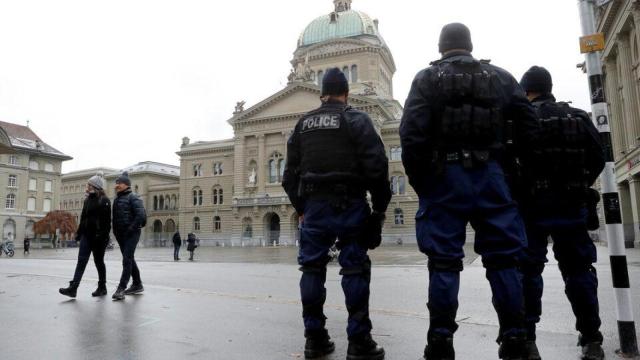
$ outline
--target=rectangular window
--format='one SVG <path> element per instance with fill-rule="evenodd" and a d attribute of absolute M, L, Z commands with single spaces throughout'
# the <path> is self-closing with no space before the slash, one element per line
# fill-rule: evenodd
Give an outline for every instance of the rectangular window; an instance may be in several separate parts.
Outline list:
<path fill-rule="evenodd" d="M 29 198 L 28 199 L 27 206 L 27 210 L 30 211 L 35 211 L 36 205 L 36 199 L 32 197 L 31 197 Z"/>
<path fill-rule="evenodd" d="M 18 164 L 18 160 L 16 155 L 10 155 L 9 158 L 9 164 L 12 165 L 16 165 Z"/>
<path fill-rule="evenodd" d="M 47 192 L 52 192 L 52 181 L 50 180 L 46 180 L 45 182 L 44 191 Z"/>
<path fill-rule="evenodd" d="M 31 191 L 37 191 L 37 179 L 29 179 L 29 186 L 28 190 Z"/>
<path fill-rule="evenodd" d="M 15 209 L 15 194 L 10 194 L 6 196 L 5 208 L 8 209 Z"/>
<path fill-rule="evenodd" d="M 46 163 L 44 169 L 44 170 L 48 172 L 52 172 L 54 171 L 54 167 L 53 164 L 49 163 Z"/>
<path fill-rule="evenodd" d="M 17 176 L 15 175 L 9 175 L 8 182 L 8 187 L 13 187 L 13 188 L 17 187 Z"/>
<path fill-rule="evenodd" d="M 31 160 L 29 163 L 29 168 L 32 170 L 39 170 L 39 165 L 37 161 Z"/>
<path fill-rule="evenodd" d="M 43 212 L 47 212 L 51 211 L 51 199 L 44 199 L 43 204 Z"/>

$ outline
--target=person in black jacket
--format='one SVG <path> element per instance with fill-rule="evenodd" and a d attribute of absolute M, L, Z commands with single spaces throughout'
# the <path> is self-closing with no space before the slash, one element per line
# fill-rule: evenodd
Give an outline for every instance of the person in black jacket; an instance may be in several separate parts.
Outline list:
<path fill-rule="evenodd" d="M 84 202 L 79 225 L 76 235 L 76 240 L 80 242 L 77 265 L 73 279 L 68 287 L 59 289 L 59 293 L 73 298 L 76 297 L 77 289 L 81 280 L 90 256 L 93 253 L 94 262 L 98 272 L 99 280 L 98 287 L 92 294 L 92 296 L 103 296 L 107 294 L 106 283 L 106 267 L 104 261 L 105 250 L 109 240 L 109 235 L 111 228 L 111 203 L 104 191 L 105 182 L 101 174 L 97 174 L 89 179 L 86 191 L 86 198 Z"/>
<path fill-rule="evenodd" d="M 180 260 L 179 255 L 179 251 L 182 244 L 181 236 L 180 235 L 179 231 L 175 231 L 177 232 L 174 234 L 172 239 L 174 247 L 174 261 L 176 261 Z"/>
<path fill-rule="evenodd" d="M 499 319 L 499 359 L 521 359 L 525 344 L 521 277 L 518 268 L 519 256 L 527 244 L 523 220 L 507 185 L 505 159 L 525 151 L 536 139 L 538 127 L 535 112 L 515 78 L 505 70 L 472 56 L 473 46 L 469 29 L 464 24 L 453 23 L 443 26 L 438 49 L 443 56 L 416 75 L 406 101 L 399 131 L 402 148 L 402 161 L 410 182 L 419 197 L 419 209 L 416 215 L 417 240 L 420 250 L 428 256 L 429 282 L 428 307 L 431 319 L 423 358 L 429 360 L 454 359 L 453 336 L 458 327 L 456 320 L 460 279 L 463 263 L 466 227 L 469 222 L 476 232 L 474 250 L 480 254 L 493 295 L 493 303 Z"/>
<path fill-rule="evenodd" d="M 386 353 L 371 337 L 372 324 L 369 315 L 369 306 L 371 263 L 367 251 L 380 245 L 382 225 L 391 194 L 388 173 L 388 161 L 383 143 L 368 115 L 347 105 L 349 88 L 346 76 L 337 68 L 331 68 L 325 75 L 322 82 L 321 106 L 303 116 L 298 122 L 287 144 L 288 153 L 283 179 L 283 186 L 301 221 L 300 246 L 298 260 L 302 273 L 300 285 L 305 331 L 305 358 L 316 358 L 332 352 L 335 348 L 325 327 L 325 317 L 323 307 L 326 296 L 325 282 L 327 264 L 330 260 L 329 250 L 338 238 L 337 247 L 341 250 L 338 260 L 341 266 L 342 282 L 348 314 L 347 336 L 349 341 L 346 359 L 383 359 Z M 366 199 L 367 190 L 371 194 L 372 210 Z"/>
<path fill-rule="evenodd" d="M 135 250 L 139 240 L 141 232 L 141 228 L 146 225 L 146 214 L 142 200 L 136 194 L 132 193 L 130 180 L 127 172 L 123 172 L 116 180 L 116 184 L 115 189 L 117 194 L 113 204 L 113 226 L 114 234 L 119 245 L 123 258 L 123 269 L 119 284 L 116 290 L 112 296 L 113 300 L 122 300 L 127 295 L 138 294 L 144 291 L 140 275 L 140 272 L 134 257 Z M 132 285 L 127 289 L 127 285 L 131 277 L 133 277 Z"/>
<path fill-rule="evenodd" d="M 542 313 L 543 271 L 547 258 L 549 236 L 553 241 L 553 251 L 565 284 L 565 292 L 576 317 L 576 328 L 580 333 L 579 344 L 582 348 L 583 359 L 596 360 L 605 358 L 602 347 L 603 337 L 599 329 L 601 325 L 597 288 L 598 282 L 596 271 L 592 264 L 596 261 L 596 248 L 587 231 L 598 227 L 597 216 L 590 227 L 588 208 L 596 206 L 599 196 L 591 187 L 605 166 L 604 152 L 599 133 L 587 113 L 562 102 L 557 102 L 552 93 L 552 77 L 544 67 L 533 66 L 523 76 L 521 84 L 537 112 L 541 126 L 540 140 L 530 158 L 529 165 L 523 168 L 523 191 L 520 203 L 527 230 L 528 244 L 525 259 L 522 265 L 527 335 L 527 359 L 534 360 L 541 358 L 536 345 L 536 325 Z"/>
<path fill-rule="evenodd" d="M 189 261 L 193 261 L 194 259 L 194 252 L 198 245 L 198 240 L 194 233 L 189 233 L 187 239 L 187 249 L 190 253 Z"/>

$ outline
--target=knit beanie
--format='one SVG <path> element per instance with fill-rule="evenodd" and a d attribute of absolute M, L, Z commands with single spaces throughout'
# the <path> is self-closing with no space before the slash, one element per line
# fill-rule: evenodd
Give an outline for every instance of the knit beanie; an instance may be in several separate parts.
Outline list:
<path fill-rule="evenodd" d="M 470 32 L 469 28 L 465 25 L 460 23 L 451 23 L 446 25 L 442 28 L 439 40 L 439 52 L 443 53 L 449 50 L 456 49 L 463 49 L 471 52 L 473 49 Z"/>
<path fill-rule="evenodd" d="M 526 92 L 534 92 L 543 94 L 547 94 L 551 93 L 553 84 L 552 83 L 552 78 L 549 72 L 545 68 L 537 66 L 532 66 L 523 76 L 520 82 L 520 84 L 525 91 Z"/>
<path fill-rule="evenodd" d="M 131 182 L 128 176 L 128 172 L 126 171 L 124 171 L 121 175 L 117 177 L 115 181 L 117 183 L 115 184 L 122 183 L 128 186 L 131 186 Z"/>
<path fill-rule="evenodd" d="M 343 72 L 337 68 L 330 68 L 326 73 L 323 78 L 322 83 L 322 89 L 321 96 L 330 95 L 340 95 L 347 94 L 349 90 L 349 87 L 347 79 Z"/>
<path fill-rule="evenodd" d="M 98 190 L 103 190 L 105 186 L 105 181 L 103 177 L 104 173 L 101 171 L 92 176 L 88 181 L 88 184 Z"/>

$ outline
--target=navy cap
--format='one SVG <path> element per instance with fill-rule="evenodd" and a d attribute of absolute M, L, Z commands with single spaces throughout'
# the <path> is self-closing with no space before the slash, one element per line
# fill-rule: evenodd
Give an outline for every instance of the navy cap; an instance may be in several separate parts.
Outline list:
<path fill-rule="evenodd" d="M 456 49 L 463 49 L 471 52 L 473 49 L 469 27 L 461 23 L 451 23 L 446 25 L 442 28 L 439 40 L 439 52 L 443 53 L 449 50 Z"/>
<path fill-rule="evenodd" d="M 552 78 L 549 72 L 543 67 L 536 66 L 532 66 L 523 76 L 520 82 L 520 84 L 526 92 L 534 92 L 543 94 L 547 94 L 551 93 L 553 84 L 552 83 Z"/>
<path fill-rule="evenodd" d="M 337 68 L 330 68 L 325 74 L 322 80 L 322 89 L 321 96 L 330 95 L 341 95 L 349 93 L 349 87 L 347 78 L 341 70 Z"/>

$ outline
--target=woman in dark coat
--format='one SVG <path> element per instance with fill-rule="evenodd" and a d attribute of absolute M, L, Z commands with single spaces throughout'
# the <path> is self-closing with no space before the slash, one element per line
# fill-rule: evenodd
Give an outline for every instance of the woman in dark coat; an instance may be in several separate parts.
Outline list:
<path fill-rule="evenodd" d="M 179 231 L 175 231 L 177 232 L 173 235 L 173 239 L 172 239 L 174 247 L 174 261 L 176 261 L 180 260 L 179 257 L 179 251 L 182 244 L 181 236 L 180 235 Z"/>
<path fill-rule="evenodd" d="M 86 198 L 84 202 L 79 225 L 76 235 L 76 240 L 80 242 L 78 257 L 78 261 L 76 267 L 74 277 L 67 288 L 60 288 L 59 292 L 64 295 L 74 298 L 91 254 L 93 254 L 94 262 L 98 272 L 99 280 L 98 287 L 92 294 L 92 296 L 103 296 L 107 294 L 106 283 L 106 267 L 104 261 L 104 256 L 107 245 L 109 241 L 109 235 L 111 228 L 111 203 L 104 191 L 105 182 L 101 173 L 89 178 L 86 191 Z"/>
<path fill-rule="evenodd" d="M 194 252 L 198 245 L 198 240 L 195 235 L 196 234 L 190 233 L 189 232 L 187 239 L 187 249 L 190 253 L 190 257 L 189 260 L 193 261 Z"/>

